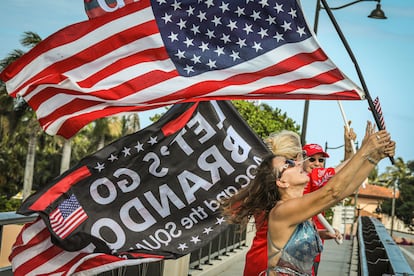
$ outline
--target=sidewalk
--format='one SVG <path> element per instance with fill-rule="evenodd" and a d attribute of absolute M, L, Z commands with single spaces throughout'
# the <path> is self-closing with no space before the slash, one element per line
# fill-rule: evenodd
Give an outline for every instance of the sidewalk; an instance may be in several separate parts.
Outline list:
<path fill-rule="evenodd" d="M 357 253 L 352 254 L 353 249 L 352 246 L 352 242 L 349 240 L 344 240 L 342 244 L 338 244 L 333 240 L 325 240 L 324 249 L 322 253 L 320 266 L 319 267 L 318 276 L 332 276 L 330 275 L 340 276 L 357 275 L 357 267 L 353 267 L 351 256 L 351 254 L 354 259 L 358 257 Z M 354 264 L 357 265 L 357 259 Z"/>

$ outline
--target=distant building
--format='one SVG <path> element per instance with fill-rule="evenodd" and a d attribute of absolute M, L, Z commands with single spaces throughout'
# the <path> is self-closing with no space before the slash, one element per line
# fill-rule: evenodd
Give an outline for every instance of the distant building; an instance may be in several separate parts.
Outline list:
<path fill-rule="evenodd" d="M 374 217 L 380 220 L 382 219 L 382 215 L 380 212 L 380 206 L 384 200 L 393 198 L 393 189 L 387 188 L 386 187 L 369 184 L 365 184 L 365 188 L 361 185 L 358 190 L 357 201 L 356 208 L 357 206 L 357 216 L 367 216 Z M 352 199 L 352 205 L 355 205 L 355 192 Z M 399 198 L 399 191 L 396 191 L 396 197 L 394 198 Z"/>
<path fill-rule="evenodd" d="M 355 236 L 356 228 L 355 219 L 361 216 L 367 216 L 376 218 L 382 222 L 387 229 L 391 229 L 391 217 L 381 213 L 381 205 L 384 200 L 393 198 L 393 189 L 370 184 L 367 184 L 363 186 L 361 185 L 358 190 L 358 194 L 355 193 L 349 197 L 351 203 L 347 206 L 335 206 L 333 210 L 334 215 L 332 225 L 346 235 L 348 235 L 352 232 Z M 399 231 L 410 232 L 403 222 L 395 218 L 393 228 Z M 396 191 L 396 198 L 399 198 L 399 191 Z M 355 200 L 357 200 L 357 204 L 355 204 Z"/>

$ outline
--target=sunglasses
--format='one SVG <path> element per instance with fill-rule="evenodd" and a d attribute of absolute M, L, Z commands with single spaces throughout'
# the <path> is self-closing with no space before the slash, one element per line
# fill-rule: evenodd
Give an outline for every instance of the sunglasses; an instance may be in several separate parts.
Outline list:
<path fill-rule="evenodd" d="M 296 166 L 296 162 L 294 160 L 290 159 L 286 159 L 285 161 L 285 165 L 284 165 L 279 173 L 278 179 L 280 179 L 282 175 L 286 169 L 295 167 Z"/>
<path fill-rule="evenodd" d="M 326 160 L 324 158 L 320 158 L 318 159 L 311 157 L 308 159 L 310 162 L 315 162 L 317 159 L 319 163 L 322 163 Z"/>

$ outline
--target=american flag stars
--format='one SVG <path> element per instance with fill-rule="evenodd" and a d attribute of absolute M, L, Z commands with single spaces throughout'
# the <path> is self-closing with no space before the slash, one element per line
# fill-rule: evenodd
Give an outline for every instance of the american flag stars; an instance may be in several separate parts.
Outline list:
<path fill-rule="evenodd" d="M 298 19 L 299 10 L 295 5 L 296 1 L 266 0 L 224 0 L 189 1 L 167 0 L 153 2 L 158 7 L 154 11 L 163 41 L 170 56 L 180 74 L 184 76 L 194 76 L 208 71 L 228 68 L 254 58 L 286 43 L 301 41 L 311 36 L 304 21 Z"/>

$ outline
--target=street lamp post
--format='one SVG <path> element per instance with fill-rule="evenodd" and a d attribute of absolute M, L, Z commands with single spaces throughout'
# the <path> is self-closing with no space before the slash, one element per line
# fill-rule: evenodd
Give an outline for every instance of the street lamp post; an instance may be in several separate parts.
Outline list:
<path fill-rule="evenodd" d="M 396 191 L 397 186 L 396 188 L 397 182 L 397 180 L 394 180 L 393 187 L 393 196 L 392 200 L 391 217 L 391 223 L 390 236 L 392 237 L 394 229 L 394 225 L 395 211 Z"/>
<path fill-rule="evenodd" d="M 331 7 L 328 9 L 333 10 L 335 10 L 342 9 L 355 4 L 362 2 L 369 2 L 373 1 L 377 2 L 376 10 L 375 8 L 368 16 L 369 18 L 378 19 L 385 19 L 387 18 L 381 8 L 380 0 L 355 0 L 357 1 L 350 2 L 340 6 L 335 7 Z M 306 144 L 306 137 L 307 127 L 309 108 L 309 100 L 305 100 L 303 116 L 302 125 L 301 140 L 302 144 Z M 314 22 L 314 33 L 317 34 L 319 19 L 320 10 L 326 8 L 321 5 L 321 0 L 317 0 L 316 3 Z"/>

